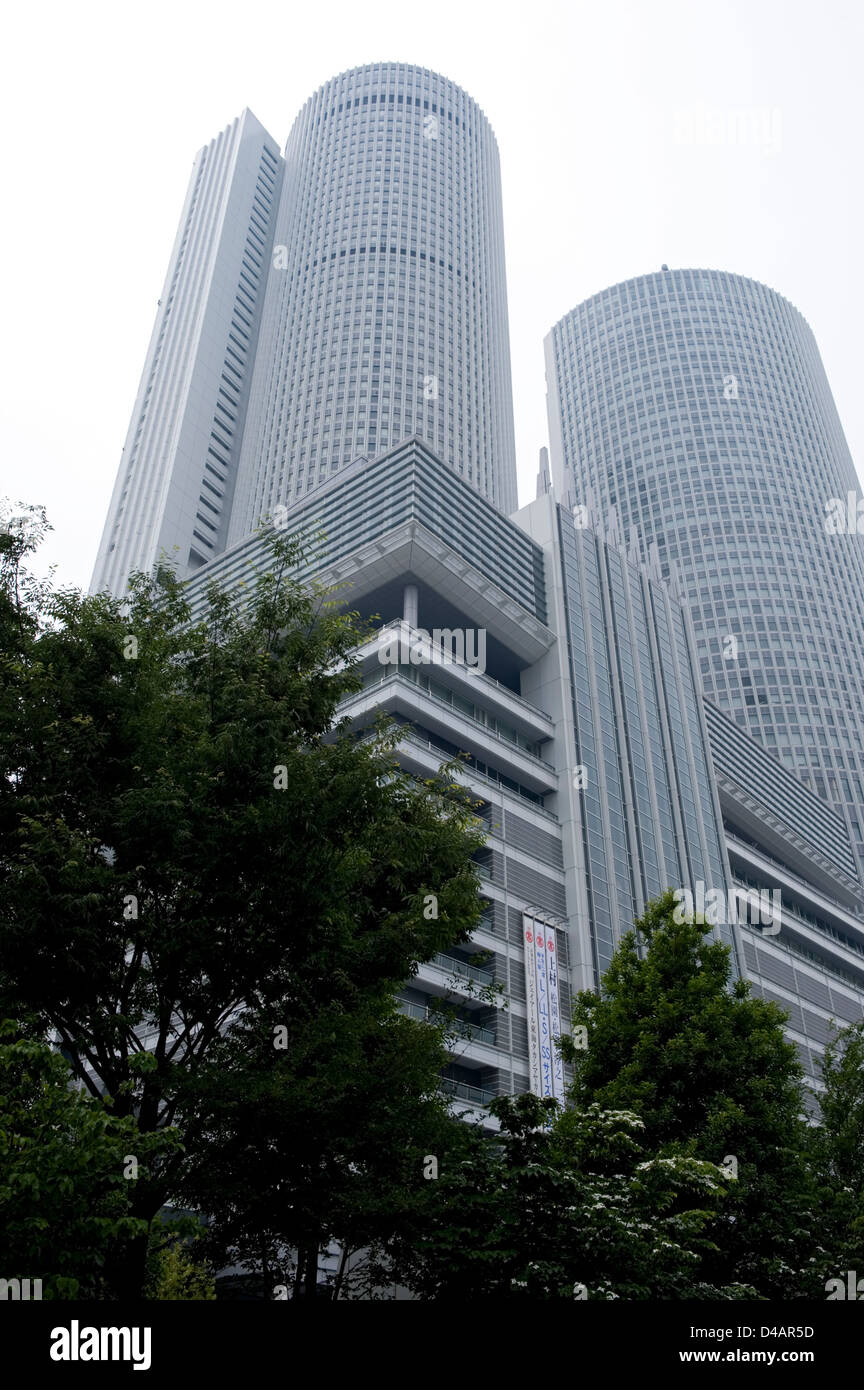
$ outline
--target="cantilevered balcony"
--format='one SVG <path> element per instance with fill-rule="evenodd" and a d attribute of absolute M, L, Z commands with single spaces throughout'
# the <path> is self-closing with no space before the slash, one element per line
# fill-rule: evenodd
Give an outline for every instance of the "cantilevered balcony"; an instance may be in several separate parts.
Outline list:
<path fill-rule="evenodd" d="M 451 692 L 450 704 L 461 699 L 486 712 L 488 717 L 509 725 L 525 742 L 536 743 L 553 738 L 555 730 L 551 715 L 539 709 L 508 686 L 476 667 L 443 652 L 441 644 L 430 640 L 430 635 L 403 620 L 398 620 L 384 625 L 357 653 L 367 684 L 384 669 L 393 669 L 387 658 L 395 648 L 412 658 L 401 665 L 401 672 L 410 676 L 422 676 L 433 682 L 441 699 Z"/>
<path fill-rule="evenodd" d="M 342 702 L 339 712 L 359 727 L 370 723 L 379 711 L 401 715 L 403 719 L 419 724 L 459 748 L 498 768 L 510 778 L 537 795 L 545 795 L 557 790 L 558 776 L 552 764 L 489 727 L 485 722 L 425 690 L 395 667 L 392 671 L 384 669 L 378 681 Z M 446 761 L 446 754 L 441 754 L 439 761 Z"/>

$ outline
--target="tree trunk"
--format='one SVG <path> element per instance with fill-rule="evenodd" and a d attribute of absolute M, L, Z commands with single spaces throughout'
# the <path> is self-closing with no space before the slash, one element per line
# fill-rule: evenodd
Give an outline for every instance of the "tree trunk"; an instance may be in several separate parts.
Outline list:
<path fill-rule="evenodd" d="M 146 1233 L 117 1245 L 106 1260 L 104 1272 L 105 1281 L 109 1290 L 109 1297 L 125 1303 L 137 1303 L 143 1301 L 143 1288 L 146 1276 L 146 1267 L 149 1235 Z"/>
<path fill-rule="evenodd" d="M 317 1296 L 318 1252 L 318 1245 L 316 1240 L 308 1246 L 306 1252 L 305 1291 L 306 1296 L 313 1299 Z"/>
<path fill-rule="evenodd" d="M 339 1265 L 333 1291 L 332 1297 L 334 1301 L 339 1299 L 349 1252 L 349 1248 L 346 1242 L 342 1246 Z"/>

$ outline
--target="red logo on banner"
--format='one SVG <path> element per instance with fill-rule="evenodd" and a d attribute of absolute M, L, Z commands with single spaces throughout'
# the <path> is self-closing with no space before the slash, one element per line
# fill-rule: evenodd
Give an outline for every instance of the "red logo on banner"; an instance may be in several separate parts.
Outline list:
<path fill-rule="evenodd" d="M 526 930 L 525 939 L 528 943 L 532 943 L 534 938 L 531 932 Z"/>
<path fill-rule="evenodd" d="M 550 937 L 547 942 L 548 949 L 553 952 L 555 948 L 554 940 Z"/>

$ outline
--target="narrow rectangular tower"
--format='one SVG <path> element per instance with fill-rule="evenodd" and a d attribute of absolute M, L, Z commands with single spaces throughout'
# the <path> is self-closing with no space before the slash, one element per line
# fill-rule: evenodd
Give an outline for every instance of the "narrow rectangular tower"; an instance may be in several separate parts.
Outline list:
<path fill-rule="evenodd" d="M 122 595 L 133 570 L 148 572 L 163 558 L 183 577 L 222 551 L 225 544 L 263 298 L 272 250 L 273 224 L 281 187 L 283 163 L 278 146 L 248 109 L 196 156 L 90 588 Z"/>

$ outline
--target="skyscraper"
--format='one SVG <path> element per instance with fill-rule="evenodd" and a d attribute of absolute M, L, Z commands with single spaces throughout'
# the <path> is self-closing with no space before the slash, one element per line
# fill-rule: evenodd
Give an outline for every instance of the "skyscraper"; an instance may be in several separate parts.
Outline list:
<path fill-rule="evenodd" d="M 565 1076 L 550 1039 L 569 1024 L 571 989 L 598 988 L 616 946 L 648 901 L 668 887 L 742 894 L 765 887 L 782 894 L 782 910 L 768 925 L 725 915 L 716 928 L 763 994 L 791 1007 L 790 1029 L 812 1078 L 834 1018 L 859 1018 L 864 990 L 864 915 L 848 817 L 842 821 L 699 693 L 700 664 L 689 614 L 662 579 L 660 559 L 679 563 L 699 638 L 703 681 L 715 703 L 741 719 L 755 710 L 757 735 L 776 749 L 780 723 L 763 692 L 785 671 L 780 708 L 823 719 L 823 729 L 857 730 L 850 672 L 819 659 L 838 629 L 820 621 L 832 594 L 813 557 L 840 563 L 827 535 L 793 566 L 759 551 L 759 534 L 724 535 L 734 520 L 769 510 L 774 544 L 787 539 L 796 514 L 782 483 L 808 438 L 814 462 L 797 502 L 846 492 L 841 436 L 809 331 L 786 303 L 753 283 L 695 271 L 631 292 L 559 323 L 548 343 L 555 496 L 544 461 L 538 498 L 517 513 L 499 170 L 494 136 L 478 106 L 450 81 L 408 64 L 377 64 L 334 77 L 305 104 L 290 135 L 284 158 L 249 112 L 198 157 L 93 584 L 123 593 L 130 568 L 152 569 L 164 548 L 186 583 L 193 621 L 204 616 L 211 579 L 243 604 L 251 577 L 270 563 L 268 514 L 279 526 L 317 537 L 302 573 L 339 586 L 339 601 L 385 623 L 359 654 L 365 685 L 341 710 L 360 736 L 382 711 L 401 726 L 399 756 L 407 771 L 423 777 L 457 754 L 489 836 L 477 859 L 487 908 L 474 940 L 422 966 L 401 992 L 406 1011 L 426 1019 L 453 993 L 462 1030 L 443 1079 L 445 1090 L 481 1111 L 493 1095 L 531 1089 L 560 1096 Z M 805 588 L 820 600 L 802 615 L 810 645 L 793 661 L 791 617 Z M 512 1006 L 501 1010 L 471 983 L 501 983 Z M 741 660 L 734 679 L 716 661 L 720 638 Z M 447 633 L 464 655 L 443 662 L 432 634 Z M 650 546 L 648 566 L 626 536 L 632 522 Z M 696 573 L 703 551 L 719 576 L 702 581 Z M 834 703 L 807 698 L 821 675 Z M 825 756 L 812 778 L 836 769 Z"/>
<path fill-rule="evenodd" d="M 552 475 L 573 504 L 612 519 L 626 537 L 634 527 L 643 546 L 655 545 L 665 572 L 677 569 L 693 622 L 705 694 L 842 814 L 860 861 L 864 863 L 864 539 L 837 529 L 839 503 L 845 528 L 848 495 L 859 496 L 855 472 L 812 332 L 798 311 L 779 294 L 750 279 L 717 271 L 667 270 L 621 283 L 583 302 L 556 325 L 546 340 Z"/>
<path fill-rule="evenodd" d="M 399 760 L 413 774 L 426 777 L 445 760 L 462 755 L 459 779 L 469 787 L 488 837 L 477 857 L 486 907 L 483 923 L 469 947 L 423 964 L 402 991 L 404 1005 L 415 1017 L 429 1017 L 446 994 L 455 993 L 463 1030 L 443 1079 L 447 1090 L 479 1108 L 497 1094 L 533 1089 L 560 1096 L 564 1070 L 554 1077 L 551 1038 L 569 1023 L 571 989 L 598 988 L 616 946 L 649 899 L 678 884 L 699 881 L 724 893 L 731 885 L 692 642 L 684 611 L 661 582 L 589 530 L 578 530 L 548 492 L 509 519 L 418 440 L 408 440 L 369 461 L 359 460 L 291 506 L 283 525 L 294 533 L 323 536 L 304 563 L 303 577 L 339 587 L 338 602 L 383 624 L 359 653 L 365 686 L 340 709 L 359 733 L 385 712 L 400 726 Z M 189 580 L 186 590 L 194 622 L 204 618 L 211 580 L 239 601 L 270 562 L 268 527 L 243 539 Z M 507 992 L 509 1008 L 499 1008 L 469 986 L 495 978 Z M 557 963 L 555 985 L 537 964 L 537 934 Z M 718 929 L 738 968 L 737 928 L 724 918 Z M 445 660 L 434 634 L 456 636 L 462 656 Z M 544 998 L 557 1007 L 557 1026 L 543 1009 Z M 477 964 L 480 948 L 492 957 Z"/>
<path fill-rule="evenodd" d="M 373 455 L 409 436 L 418 435 L 447 463 L 506 513 L 517 505 L 500 174 L 496 137 L 478 105 L 452 81 L 410 64 L 381 63 L 352 70 L 327 82 L 305 104 L 293 126 L 285 149 L 286 173 L 277 221 L 273 259 L 230 539 L 241 539 L 278 505 L 302 496 L 359 455 Z"/>
<path fill-rule="evenodd" d="M 341 710 L 359 733 L 385 712 L 400 726 L 399 759 L 409 772 L 428 777 L 444 759 L 462 755 L 459 778 L 470 788 L 488 835 L 478 860 L 487 912 L 472 943 L 422 966 L 401 994 L 413 1016 L 430 1017 L 444 995 L 454 994 L 463 1029 L 442 1083 L 460 1101 L 481 1109 L 494 1095 L 544 1087 L 541 1022 L 531 985 L 538 926 L 555 947 L 561 1027 L 569 1023 L 571 990 L 598 988 L 615 948 L 647 901 L 669 887 L 717 889 L 779 901 L 771 921 L 755 920 L 749 907 L 724 914 L 716 929 L 757 992 L 790 1010 L 789 1031 L 812 1083 L 833 1024 L 861 1018 L 864 981 L 862 889 L 844 822 L 745 732 L 699 696 L 699 673 L 690 618 L 653 567 L 640 566 L 623 545 L 575 522 L 549 489 L 508 519 L 416 440 L 408 440 L 369 461 L 358 460 L 292 506 L 282 522 L 287 530 L 324 537 L 308 554 L 303 575 L 339 588 L 339 602 L 383 624 L 359 654 L 365 685 Z M 269 566 L 269 527 L 240 540 L 187 584 L 193 622 L 204 619 L 211 580 L 242 602 L 255 575 Z M 433 640 L 436 630 L 462 637 L 466 660 L 443 660 Z M 470 987 L 495 980 L 505 989 L 510 1007 L 501 1010 Z M 481 633 L 484 662 L 468 661 Z"/>
<path fill-rule="evenodd" d="M 478 105 L 452 81 L 411 64 L 383 63 L 359 68 L 332 79 L 307 101 L 291 130 L 283 162 L 278 146 L 248 110 L 197 155 L 91 586 L 123 594 L 131 570 L 150 571 L 164 557 L 184 576 L 250 533 L 280 504 L 289 504 L 354 460 L 413 436 L 424 438 L 442 459 L 506 513 L 517 505 L 500 170 L 495 135 Z"/>
<path fill-rule="evenodd" d="M 224 548 L 232 502 L 282 176 L 279 148 L 248 109 L 196 156 L 93 575 L 92 589 L 123 593 L 132 570 L 150 571 L 164 553 L 181 574 L 194 570 Z"/>

